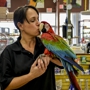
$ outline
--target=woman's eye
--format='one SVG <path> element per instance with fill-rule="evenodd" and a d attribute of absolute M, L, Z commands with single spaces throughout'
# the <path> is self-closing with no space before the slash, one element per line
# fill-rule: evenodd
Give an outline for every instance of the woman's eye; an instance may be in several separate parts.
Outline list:
<path fill-rule="evenodd" d="M 30 22 L 34 22 L 35 20 L 36 19 L 32 19 L 31 21 L 30 19 Z"/>
<path fill-rule="evenodd" d="M 39 21 L 39 18 L 33 18 L 29 21 L 32 22 Z"/>

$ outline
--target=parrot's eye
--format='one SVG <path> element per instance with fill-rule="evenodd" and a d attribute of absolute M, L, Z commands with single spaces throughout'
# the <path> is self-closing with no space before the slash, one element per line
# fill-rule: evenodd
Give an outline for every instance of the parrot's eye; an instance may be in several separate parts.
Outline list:
<path fill-rule="evenodd" d="M 46 22 L 45 27 L 47 31 L 48 31 L 50 27 Z"/>

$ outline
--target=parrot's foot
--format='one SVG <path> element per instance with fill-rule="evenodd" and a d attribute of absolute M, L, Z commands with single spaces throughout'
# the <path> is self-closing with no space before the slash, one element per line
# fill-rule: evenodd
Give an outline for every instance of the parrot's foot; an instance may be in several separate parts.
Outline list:
<path fill-rule="evenodd" d="M 37 61 L 39 59 L 43 61 L 44 64 L 44 61 L 42 57 L 45 57 L 45 54 L 41 54 L 37 57 Z M 38 64 L 37 63 L 37 65 L 38 65 Z"/>
<path fill-rule="evenodd" d="M 47 55 L 43 54 L 40 54 L 37 58 L 37 59 L 41 59 L 41 57 L 45 57 Z"/>

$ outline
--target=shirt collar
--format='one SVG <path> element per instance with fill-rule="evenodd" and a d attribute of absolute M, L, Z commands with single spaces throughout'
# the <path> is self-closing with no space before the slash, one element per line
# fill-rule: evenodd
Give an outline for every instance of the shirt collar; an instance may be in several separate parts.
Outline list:
<path fill-rule="evenodd" d="M 20 42 L 20 38 L 18 38 L 16 42 L 12 44 L 12 50 L 17 51 L 22 51 L 23 48 Z M 36 37 L 36 43 L 37 47 L 41 47 L 42 45 L 42 43 L 39 37 Z"/>

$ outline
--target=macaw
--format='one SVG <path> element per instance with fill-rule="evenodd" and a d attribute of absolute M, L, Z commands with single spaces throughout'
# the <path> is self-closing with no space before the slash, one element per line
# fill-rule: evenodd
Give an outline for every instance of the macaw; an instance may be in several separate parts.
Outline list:
<path fill-rule="evenodd" d="M 70 47 L 67 43 L 61 36 L 57 35 L 56 35 L 51 26 L 48 22 L 44 21 L 41 21 L 40 28 L 41 34 L 41 38 L 42 42 L 44 45 L 46 49 L 45 48 L 44 54 L 49 55 L 53 57 L 55 57 L 59 58 L 59 59 L 67 73 L 67 74 L 72 85 L 74 86 L 75 90 L 81 90 L 81 89 L 77 81 L 76 77 L 78 73 L 76 69 L 77 68 L 81 70 L 83 73 L 84 71 L 84 70 L 75 60 L 76 58 L 77 60 L 77 58 L 76 54 L 72 51 Z"/>

